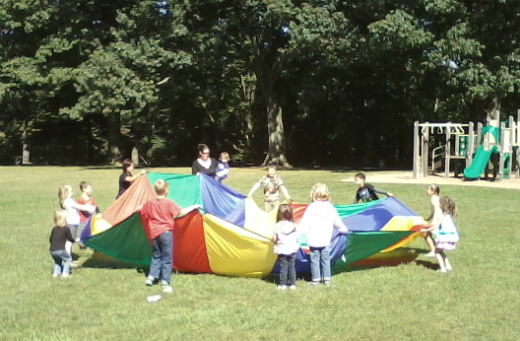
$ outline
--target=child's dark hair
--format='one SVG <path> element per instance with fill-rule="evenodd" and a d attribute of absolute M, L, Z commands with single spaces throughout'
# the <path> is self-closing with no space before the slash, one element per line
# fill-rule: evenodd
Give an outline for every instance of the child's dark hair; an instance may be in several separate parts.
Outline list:
<path fill-rule="evenodd" d="M 134 163 L 129 159 L 125 159 L 122 164 L 122 168 L 125 173 L 127 172 L 127 168 L 128 168 Z"/>
<path fill-rule="evenodd" d="M 83 191 L 88 187 L 92 185 L 90 183 L 86 181 L 82 181 L 79 186 L 81 191 Z"/>
<path fill-rule="evenodd" d="M 272 168 L 276 170 L 277 166 L 275 165 L 277 164 L 271 163 L 269 165 L 268 163 L 267 169 L 268 169 Z"/>
<path fill-rule="evenodd" d="M 429 189 L 435 193 L 437 195 L 441 194 L 440 193 L 440 189 L 438 185 L 434 183 L 433 183 L 429 185 L 428 188 Z"/>
<path fill-rule="evenodd" d="M 454 201 L 450 198 L 446 196 L 440 198 L 440 207 L 443 213 L 445 213 L 449 214 L 453 217 L 455 217 L 457 213 L 456 210 L 456 205 Z"/>
<path fill-rule="evenodd" d="M 363 181 L 366 180 L 365 174 L 360 172 L 360 173 L 355 174 L 354 178 L 357 178 L 363 180 Z"/>
<path fill-rule="evenodd" d="M 281 204 L 279 207 L 277 217 L 277 222 L 282 221 L 293 221 L 293 214 L 291 206 L 287 204 Z"/>

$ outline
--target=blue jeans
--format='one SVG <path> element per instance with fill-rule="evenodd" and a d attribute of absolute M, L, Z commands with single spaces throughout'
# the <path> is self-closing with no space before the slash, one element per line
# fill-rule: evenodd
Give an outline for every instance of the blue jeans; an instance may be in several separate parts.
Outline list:
<path fill-rule="evenodd" d="M 290 286 L 295 285 L 296 280 L 296 276 L 295 263 L 296 253 L 289 255 L 285 255 L 279 254 L 280 268 L 280 280 L 279 285 Z"/>
<path fill-rule="evenodd" d="M 325 281 L 330 281 L 331 277 L 330 258 L 328 247 L 321 247 L 317 248 L 313 247 L 310 247 L 310 265 L 312 281 L 314 282 L 318 282 L 322 279 Z"/>
<path fill-rule="evenodd" d="M 158 237 L 152 240 L 152 247 L 153 251 L 152 256 L 150 270 L 148 276 L 150 277 L 157 278 L 170 284 L 172 270 L 173 252 L 173 236 L 171 231 L 166 231 L 158 236 Z"/>
<path fill-rule="evenodd" d="M 59 275 L 62 274 L 69 274 L 72 261 L 72 258 L 70 254 L 64 249 L 60 250 L 57 250 L 51 251 L 51 255 L 55 262 L 53 270 L 53 274 Z"/>

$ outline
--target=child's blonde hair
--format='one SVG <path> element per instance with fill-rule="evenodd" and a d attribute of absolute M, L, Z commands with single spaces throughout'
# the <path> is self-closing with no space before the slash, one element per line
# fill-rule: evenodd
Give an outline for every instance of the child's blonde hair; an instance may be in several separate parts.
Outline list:
<path fill-rule="evenodd" d="M 226 152 L 222 152 L 220 155 L 219 159 L 221 162 L 223 158 L 227 158 L 225 159 L 230 160 L 229 154 Z"/>
<path fill-rule="evenodd" d="M 60 205 L 60 206 L 63 210 L 64 206 L 64 202 L 66 198 L 67 199 L 72 191 L 72 187 L 69 185 L 63 185 L 59 187 L 58 194 Z"/>
<path fill-rule="evenodd" d="M 167 182 L 161 179 L 155 182 L 154 186 L 156 194 L 161 196 L 166 194 L 167 190 L 168 190 L 169 186 Z"/>
<path fill-rule="evenodd" d="M 63 210 L 56 210 L 54 213 L 53 219 L 54 223 L 55 226 L 63 228 L 64 227 L 68 225 L 66 223 L 67 213 L 68 215 L 67 211 Z"/>
<path fill-rule="evenodd" d="M 322 183 L 316 183 L 312 188 L 310 194 L 310 199 L 312 202 L 317 201 L 330 201 L 330 194 L 327 185 Z"/>
<path fill-rule="evenodd" d="M 433 192 L 435 193 L 433 194 L 439 195 L 440 193 L 440 188 L 437 184 L 433 183 L 429 185 L 428 188 L 430 190 Z"/>
<path fill-rule="evenodd" d="M 449 214 L 454 218 L 457 214 L 456 205 L 454 201 L 450 198 L 446 196 L 440 198 L 440 207 L 443 213 L 448 214 Z"/>

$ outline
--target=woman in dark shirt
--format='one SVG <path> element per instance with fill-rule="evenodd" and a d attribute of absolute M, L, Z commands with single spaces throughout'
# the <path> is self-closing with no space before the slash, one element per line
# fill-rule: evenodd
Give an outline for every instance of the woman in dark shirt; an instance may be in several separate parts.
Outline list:
<path fill-rule="evenodd" d="M 199 144 L 198 148 L 199 154 L 198 159 L 193 162 L 192 167 L 192 174 L 197 175 L 203 173 L 215 179 L 218 164 L 217 160 L 213 158 L 210 158 L 210 150 L 208 146 L 204 144 Z"/>
<path fill-rule="evenodd" d="M 146 174 L 146 170 L 142 170 L 139 174 L 133 175 L 132 176 L 132 172 L 134 169 L 134 165 L 132 161 L 128 159 L 125 159 L 122 164 L 123 172 L 120 176 L 119 179 L 119 187 L 118 194 L 116 198 L 117 199 L 122 195 L 139 176 Z"/>

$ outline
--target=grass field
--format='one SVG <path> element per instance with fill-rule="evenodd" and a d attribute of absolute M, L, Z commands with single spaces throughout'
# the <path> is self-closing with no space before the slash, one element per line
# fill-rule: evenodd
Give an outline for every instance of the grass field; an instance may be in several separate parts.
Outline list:
<path fill-rule="evenodd" d="M 441 186 L 442 194 L 452 196 L 459 205 L 458 225 L 462 238 L 455 252 L 449 255 L 455 271 L 444 276 L 429 268 L 436 263 L 422 255 L 415 262 L 398 266 L 343 272 L 334 276 L 332 288 L 308 288 L 303 280 L 298 281 L 296 292 L 277 292 L 271 280 L 221 277 L 214 275 L 173 275 L 175 292 L 156 304 L 147 303 L 146 296 L 160 292 L 158 287 L 145 287 L 143 274 L 132 268 L 112 268 L 80 267 L 69 280 L 53 279 L 51 275 L 52 261 L 48 251 L 48 239 L 52 224 L 52 213 L 58 206 L 57 189 L 60 184 L 69 183 L 76 189 L 80 181 L 87 180 L 93 184 L 95 197 L 102 210 L 110 205 L 116 195 L 119 170 L 64 167 L 1 167 L 0 176 L 0 340 L 212 340 L 495 340 L 520 340 L 520 275 L 518 210 L 520 199 L 519 191 L 473 187 Z M 317 181 L 327 182 L 335 204 L 350 203 L 354 197 L 355 185 L 339 182 L 352 174 L 323 171 L 282 171 L 282 177 L 296 202 L 307 202 L 309 189 Z M 378 186 L 390 191 L 419 214 L 428 215 L 428 202 L 423 185 L 383 185 Z M 234 169 L 227 184 L 245 194 L 264 171 L 257 169 Z M 90 257 L 91 251 L 76 251 L 81 264 Z M 162 169 L 157 171 L 187 173 L 189 169 Z M 418 239 L 411 247 L 424 249 L 424 243 Z"/>

